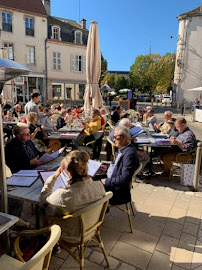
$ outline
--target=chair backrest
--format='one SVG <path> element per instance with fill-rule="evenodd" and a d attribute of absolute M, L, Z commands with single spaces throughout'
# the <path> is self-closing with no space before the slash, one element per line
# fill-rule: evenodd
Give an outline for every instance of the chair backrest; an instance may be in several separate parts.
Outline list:
<path fill-rule="evenodd" d="M 18 269 L 21 270 L 29 270 L 27 269 L 34 270 L 43 270 L 47 269 L 48 270 L 48 268 L 50 261 L 52 250 L 55 245 L 58 241 L 61 235 L 61 230 L 60 226 L 56 225 L 51 225 L 53 226 L 49 227 L 50 233 L 50 237 L 46 244 L 28 261 Z"/>
<path fill-rule="evenodd" d="M 112 141 L 111 140 L 108 136 L 107 138 L 107 141 L 111 144 L 112 150 L 113 160 L 115 160 L 115 143 Z"/>
<path fill-rule="evenodd" d="M 104 197 L 88 206 L 81 209 L 73 213 L 72 214 L 73 218 L 75 218 L 79 217 L 80 219 L 81 239 L 82 241 L 87 234 L 91 233 L 95 233 L 98 227 L 102 224 L 109 200 L 113 195 L 113 193 L 111 192 L 107 192 Z"/>
<path fill-rule="evenodd" d="M 103 135 L 104 134 L 102 130 L 101 130 L 99 131 L 98 131 L 92 134 L 95 139 L 96 140 L 100 139 Z"/>

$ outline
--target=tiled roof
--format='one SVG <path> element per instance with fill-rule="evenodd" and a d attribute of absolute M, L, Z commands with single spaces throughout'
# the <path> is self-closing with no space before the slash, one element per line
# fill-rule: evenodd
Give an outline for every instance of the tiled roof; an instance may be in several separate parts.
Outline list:
<path fill-rule="evenodd" d="M 189 16 L 189 17 L 192 16 L 202 15 L 202 13 L 200 11 L 200 7 L 198 7 L 185 13 L 179 15 L 178 18 L 180 17 Z"/>
<path fill-rule="evenodd" d="M 45 9 L 41 0 L 0 0 L 0 6 L 7 7 L 5 8 L 10 8 L 24 11 L 37 14 L 43 15 L 47 16 Z"/>
<path fill-rule="evenodd" d="M 57 17 L 52 17 L 54 18 L 65 23 L 67 23 L 73 26 L 74 27 L 81 29 L 82 29 L 80 24 L 77 22 L 73 20 L 66 19 Z"/>

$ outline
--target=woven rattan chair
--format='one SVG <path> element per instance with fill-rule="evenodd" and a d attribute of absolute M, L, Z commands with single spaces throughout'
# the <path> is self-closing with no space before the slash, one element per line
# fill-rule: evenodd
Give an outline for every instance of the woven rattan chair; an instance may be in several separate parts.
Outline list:
<path fill-rule="evenodd" d="M 131 207 L 133 214 L 134 215 L 135 215 L 134 202 L 132 201 L 127 203 L 126 204 L 126 208 L 124 208 L 119 205 L 111 205 L 108 207 L 115 207 L 124 212 L 128 215 L 129 223 L 131 231 L 131 233 L 133 233 L 133 229 L 131 217 L 130 208 Z M 130 189 L 132 189 L 132 184 L 133 180 L 137 179 L 136 178 L 136 175 L 141 171 L 142 167 L 142 163 L 141 162 L 139 166 L 136 170 L 133 175 L 132 179 L 130 183 Z"/>
<path fill-rule="evenodd" d="M 79 233 L 79 237 L 68 236 L 61 236 L 60 245 L 65 250 L 78 262 L 80 266 L 80 270 L 84 270 L 84 254 L 87 247 L 94 247 L 96 246 L 101 248 L 106 261 L 108 266 L 110 266 L 108 258 L 102 241 L 100 235 L 100 227 L 103 222 L 105 213 L 108 205 L 109 200 L 113 194 L 112 192 L 107 192 L 105 196 L 99 200 L 93 203 L 88 206 L 68 215 L 61 217 L 63 218 L 47 217 L 52 222 L 59 222 L 63 220 L 70 219 L 77 219 L 79 220 L 77 229 Z M 89 245 L 90 240 L 96 243 L 96 245 Z M 75 231 L 75 226 L 74 229 Z"/>
<path fill-rule="evenodd" d="M 19 233 L 14 243 L 14 249 L 17 260 L 5 254 L 0 257 L 0 269 L 7 270 L 48 270 L 52 252 L 52 250 L 55 245 L 58 241 L 61 235 L 61 230 L 60 226 L 56 225 L 52 225 L 51 227 L 44 228 L 40 230 L 30 231 L 23 231 Z M 23 237 L 28 237 L 28 238 L 41 235 L 45 233 L 50 233 L 50 235 L 49 239 L 45 245 L 29 260 L 26 263 L 23 258 L 23 254 L 20 249 L 19 244 L 20 238 Z"/>

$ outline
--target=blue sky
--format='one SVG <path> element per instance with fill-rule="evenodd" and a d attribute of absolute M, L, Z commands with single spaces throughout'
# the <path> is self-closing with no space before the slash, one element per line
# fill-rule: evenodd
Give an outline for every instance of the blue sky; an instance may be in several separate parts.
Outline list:
<path fill-rule="evenodd" d="M 173 52 L 176 50 L 177 38 L 175 34 L 171 40 L 170 35 L 178 33 L 178 21 L 176 17 L 181 14 L 200 6 L 202 0 L 80 0 L 80 19 L 85 18 L 87 21 L 87 28 L 89 29 L 90 25 L 90 21 L 98 21 L 98 25 L 101 51 L 108 63 L 108 70 L 112 70 L 129 71 L 131 66 L 134 62 L 137 55 L 149 53 L 150 44 L 151 42 L 151 52 L 163 55 L 167 52 Z M 79 0 L 51 0 L 51 15 L 79 21 Z"/>

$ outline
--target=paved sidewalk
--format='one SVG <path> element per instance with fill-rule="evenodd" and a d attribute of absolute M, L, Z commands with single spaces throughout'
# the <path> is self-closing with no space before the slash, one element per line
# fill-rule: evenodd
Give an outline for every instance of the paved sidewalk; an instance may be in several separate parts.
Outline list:
<path fill-rule="evenodd" d="M 101 229 L 101 235 L 111 264 L 111 268 L 107 268 L 102 253 L 98 250 L 88 248 L 86 252 L 85 267 L 84 269 L 93 270 L 109 269 L 122 270 L 140 269 L 145 270 L 164 270 L 171 269 L 175 270 L 190 269 L 202 269 L 202 193 L 197 193 L 180 190 L 176 190 L 166 187 L 158 186 L 154 186 L 150 184 L 142 184 L 133 183 L 132 196 L 136 210 L 136 215 L 132 219 L 133 221 L 134 233 L 130 233 L 129 223 L 126 214 L 117 209 L 110 209 L 110 211 L 105 217 L 105 221 Z M 79 269 L 78 265 L 63 249 L 60 255 L 53 255 L 51 261 L 50 269 L 53 270 Z"/>

